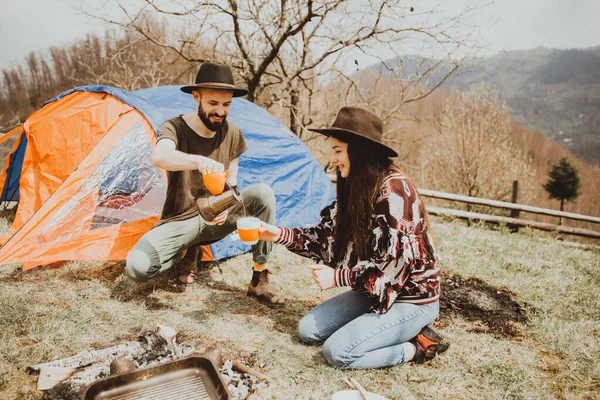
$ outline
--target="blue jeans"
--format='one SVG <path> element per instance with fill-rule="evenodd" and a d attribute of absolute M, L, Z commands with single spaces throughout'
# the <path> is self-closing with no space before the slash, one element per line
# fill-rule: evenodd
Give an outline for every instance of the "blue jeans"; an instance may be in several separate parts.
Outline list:
<path fill-rule="evenodd" d="M 407 303 L 394 303 L 387 313 L 381 315 L 367 311 L 375 302 L 364 293 L 350 290 L 329 299 L 311 310 L 300 320 L 298 329 L 300 340 L 310 344 L 324 343 L 322 351 L 328 363 L 336 367 L 360 369 L 389 367 L 407 361 L 401 344 L 415 337 L 421 329 L 435 320 L 439 313 L 439 302 L 422 305 Z"/>

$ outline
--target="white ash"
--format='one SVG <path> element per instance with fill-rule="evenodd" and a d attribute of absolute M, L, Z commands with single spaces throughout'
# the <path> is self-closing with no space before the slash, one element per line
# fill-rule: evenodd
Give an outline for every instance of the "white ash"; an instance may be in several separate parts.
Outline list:
<path fill-rule="evenodd" d="M 178 345 L 175 341 L 172 345 L 168 345 L 164 339 L 152 333 L 145 333 L 140 335 L 139 339 L 142 344 L 142 350 L 136 357 L 129 354 L 118 354 L 87 367 L 81 371 L 74 374 L 69 380 L 74 384 L 87 385 L 99 379 L 106 377 L 110 375 L 110 364 L 116 357 L 127 357 L 131 359 L 136 368 L 143 368 L 179 359 L 187 356 L 195 351 L 195 342 L 185 342 Z"/>
<path fill-rule="evenodd" d="M 232 369 L 232 360 L 226 360 L 220 370 L 222 377 L 231 396 L 231 400 L 244 400 L 253 392 L 261 388 L 266 386 L 266 382 L 258 382 L 258 378 L 252 375 L 238 372 Z"/>

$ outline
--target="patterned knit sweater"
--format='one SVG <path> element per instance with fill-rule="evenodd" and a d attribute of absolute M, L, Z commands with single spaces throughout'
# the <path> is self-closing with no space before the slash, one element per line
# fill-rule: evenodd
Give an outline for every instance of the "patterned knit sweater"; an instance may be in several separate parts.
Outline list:
<path fill-rule="evenodd" d="M 384 181 L 378 195 L 371 221 L 371 230 L 367 260 L 359 260 L 350 241 L 342 265 L 333 265 L 337 205 L 335 201 L 321 211 L 321 220 L 318 225 L 301 228 L 281 228 L 281 235 L 277 242 L 286 246 L 290 251 L 313 260 L 317 263 L 326 265 L 336 268 L 334 278 L 337 286 L 348 286 L 367 293 L 378 301 L 372 309 L 379 313 L 384 313 L 396 302 L 408 302 L 418 304 L 430 303 L 438 300 L 440 295 L 440 272 L 437 265 L 438 261 L 432 238 L 428 230 L 425 208 L 412 182 L 401 172 L 391 172 Z"/>

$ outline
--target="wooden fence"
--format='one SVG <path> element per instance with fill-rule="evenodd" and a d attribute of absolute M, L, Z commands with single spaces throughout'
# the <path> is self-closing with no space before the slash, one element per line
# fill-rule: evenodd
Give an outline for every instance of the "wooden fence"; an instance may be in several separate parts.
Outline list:
<path fill-rule="evenodd" d="M 428 212 L 433 215 L 446 215 L 468 220 L 482 220 L 491 223 L 504 223 L 511 227 L 529 227 L 542 230 L 591 238 L 600 239 L 600 231 L 572 227 L 556 224 L 546 223 L 519 218 L 521 212 L 551 216 L 555 217 L 600 224 L 600 217 L 590 216 L 524 205 L 516 203 L 518 184 L 513 185 L 513 197 L 514 203 L 466 196 L 424 189 L 418 189 L 419 193 L 424 197 L 453 201 L 476 205 L 481 205 L 496 208 L 511 210 L 511 217 L 492 215 L 448 208 L 432 207 L 427 207 Z M 336 176 L 332 174 L 327 174 L 334 183 L 336 180 Z"/>

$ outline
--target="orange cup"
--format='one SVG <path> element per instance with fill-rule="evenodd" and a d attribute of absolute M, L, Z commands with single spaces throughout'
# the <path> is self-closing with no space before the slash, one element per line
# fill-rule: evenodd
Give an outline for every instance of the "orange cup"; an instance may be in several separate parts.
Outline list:
<path fill-rule="evenodd" d="M 209 173 L 203 175 L 203 181 L 205 186 L 211 194 L 215 195 L 219 195 L 223 192 L 225 187 L 225 183 L 227 179 L 228 171 L 220 171 L 218 172 Z"/>
<path fill-rule="evenodd" d="M 259 236 L 259 228 L 261 225 L 260 219 L 253 217 L 246 217 L 240 218 L 237 222 L 237 229 L 240 239 L 244 244 L 251 245 L 257 243 Z"/>

